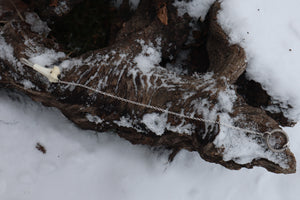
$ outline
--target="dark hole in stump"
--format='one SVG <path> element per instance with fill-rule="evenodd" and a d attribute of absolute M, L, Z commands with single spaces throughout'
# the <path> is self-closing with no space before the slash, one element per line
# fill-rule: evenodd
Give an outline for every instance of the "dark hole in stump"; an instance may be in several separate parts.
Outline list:
<path fill-rule="evenodd" d="M 50 33 L 65 50 L 68 53 L 72 56 L 77 56 L 88 51 L 103 48 L 112 44 L 118 32 L 121 28 L 124 21 L 127 21 L 131 17 L 133 13 L 130 9 L 129 5 L 124 3 L 118 8 L 115 7 L 110 0 L 85 0 L 74 7 L 67 15 L 57 18 L 53 23 L 48 25 L 52 30 Z"/>
<path fill-rule="evenodd" d="M 273 104 L 272 99 L 268 94 L 262 87 L 260 83 L 250 80 L 246 77 L 246 72 L 239 77 L 239 78 L 235 84 L 237 85 L 237 93 L 241 95 L 247 103 L 248 104 L 254 107 L 260 108 L 265 110 L 267 114 L 280 124 L 280 125 L 285 126 L 292 126 L 296 123 L 284 116 L 283 111 L 280 105 L 278 104 Z M 271 105 L 278 108 L 276 109 L 280 112 L 271 112 L 266 109 L 266 108 Z M 292 108 L 291 105 L 290 108 Z"/>

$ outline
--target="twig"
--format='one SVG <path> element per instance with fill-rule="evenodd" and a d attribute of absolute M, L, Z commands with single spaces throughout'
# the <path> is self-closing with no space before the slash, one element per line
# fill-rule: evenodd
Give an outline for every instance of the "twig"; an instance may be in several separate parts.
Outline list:
<path fill-rule="evenodd" d="M 22 21 L 25 21 L 23 17 L 18 9 L 15 4 L 12 0 L 10 0 L 10 2 L 16 10 L 18 15 Z"/>
<path fill-rule="evenodd" d="M 66 58 L 73 54 L 74 52 L 75 51 L 70 51 L 66 56 Z"/>

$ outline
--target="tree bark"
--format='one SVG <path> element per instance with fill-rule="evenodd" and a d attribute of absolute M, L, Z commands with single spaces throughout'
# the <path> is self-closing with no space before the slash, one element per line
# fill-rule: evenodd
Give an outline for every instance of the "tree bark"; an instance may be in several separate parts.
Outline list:
<path fill-rule="evenodd" d="M 190 34 L 189 23 L 193 20 L 186 15 L 179 17 L 176 9 L 170 0 L 155 0 L 151 1 L 141 0 L 137 9 L 130 19 L 122 24 L 115 38 L 111 40 L 109 46 L 85 53 L 77 57 L 61 56 L 48 64 L 56 63 L 62 70 L 61 80 L 79 83 L 130 100 L 159 107 L 165 109 L 190 116 L 224 122 L 243 128 L 264 132 L 280 128 L 278 122 L 268 116 L 264 110 L 250 106 L 245 101 L 236 91 L 234 84 L 247 67 L 245 52 L 239 45 L 229 45 L 227 36 L 217 22 L 217 13 L 221 5 L 217 2 L 213 4 L 205 21 L 207 38 L 206 46 L 210 64 L 207 72 L 194 76 L 180 75 L 161 66 L 164 61 L 174 60 L 185 45 Z M 81 128 L 94 130 L 102 132 L 112 130 L 133 144 L 143 144 L 151 146 L 161 146 L 174 151 L 170 158 L 171 161 L 179 150 L 197 151 L 202 158 L 210 162 L 218 163 L 230 169 L 251 168 L 255 166 L 261 166 L 272 172 L 279 173 L 294 173 L 296 169 L 296 162 L 293 153 L 288 149 L 280 153 L 274 153 L 268 149 L 264 139 L 259 136 L 225 128 L 216 124 L 206 123 L 157 112 L 148 108 L 141 107 L 117 100 L 82 88 L 50 83 L 43 77 L 30 68 L 22 65 L 19 61 L 22 56 L 29 59 L 41 55 L 52 55 L 62 50 L 61 46 L 55 42 L 55 38 L 51 38 L 33 31 L 30 25 L 20 19 L 18 15 L 1 15 L 0 20 L 6 21 L 1 28 L 0 37 L 0 45 L 10 47 L 0 51 L 0 86 L 15 89 L 25 93 L 35 101 L 57 108 L 69 119 Z M 239 155 L 226 157 L 234 151 L 234 145 L 247 147 L 253 144 L 257 145 L 258 151 L 264 153 L 253 156 L 251 150 L 245 157 L 254 156 L 245 163 Z M 15 1 L 22 15 L 26 10 L 34 9 L 35 4 L 29 6 L 19 1 Z M 224 105 L 220 102 L 223 95 L 233 97 Z M 144 68 L 137 58 L 146 58 L 148 68 Z M 146 122 L 146 117 L 151 115 L 150 122 L 154 128 Z M 3 13 L 9 13 L 12 8 L 8 6 Z M 41 11 L 40 15 L 44 16 L 49 10 Z M 163 127 L 159 133 L 155 130 L 161 125 Z M 229 142 L 235 138 L 239 139 L 229 145 Z M 30 81 L 30 87 L 23 83 Z M 230 109 L 227 104 L 232 104 Z M 10 51 L 14 56 L 9 55 Z"/>

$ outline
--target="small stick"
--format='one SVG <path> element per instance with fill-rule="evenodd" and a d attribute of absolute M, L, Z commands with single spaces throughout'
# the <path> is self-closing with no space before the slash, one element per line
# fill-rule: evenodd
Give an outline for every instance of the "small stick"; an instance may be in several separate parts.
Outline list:
<path fill-rule="evenodd" d="M 22 21 L 25 21 L 23 17 L 19 11 L 15 4 L 12 0 L 10 0 L 10 2 L 16 10 L 18 15 Z"/>

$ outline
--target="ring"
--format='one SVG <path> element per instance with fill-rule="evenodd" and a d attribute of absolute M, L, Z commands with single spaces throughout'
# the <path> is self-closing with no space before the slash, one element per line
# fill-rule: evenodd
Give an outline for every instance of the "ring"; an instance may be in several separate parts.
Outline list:
<path fill-rule="evenodd" d="M 266 132 L 266 141 L 268 148 L 274 152 L 275 152 L 279 153 L 284 151 L 288 148 L 289 142 L 289 138 L 287 134 L 283 130 L 279 129 L 275 129 L 270 132 Z M 280 146 L 282 147 L 275 147 L 277 146 L 276 144 L 279 141 L 273 141 L 270 139 L 274 139 L 276 133 L 277 137 L 278 137 L 278 133 L 282 136 L 284 137 L 285 143 Z M 276 143 L 275 144 L 271 144 L 274 143 Z M 273 138 L 272 136 L 274 136 Z"/>

